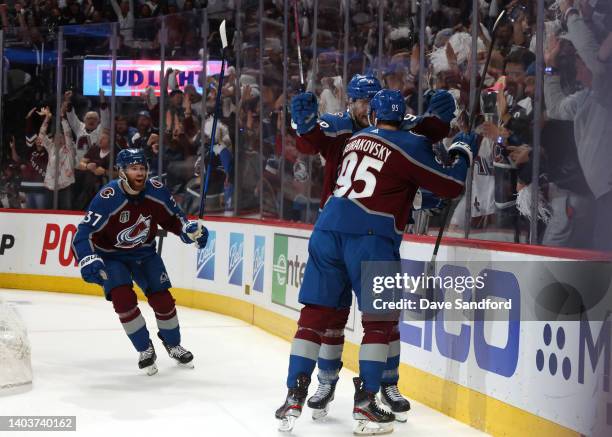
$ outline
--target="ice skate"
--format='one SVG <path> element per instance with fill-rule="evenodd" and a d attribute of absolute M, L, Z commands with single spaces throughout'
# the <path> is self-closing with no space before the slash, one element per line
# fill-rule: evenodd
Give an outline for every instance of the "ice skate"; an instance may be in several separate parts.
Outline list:
<path fill-rule="evenodd" d="M 288 394 L 284 403 L 276 412 L 275 417 L 280 421 L 278 430 L 282 432 L 288 432 L 292 430 L 297 419 L 301 414 L 303 406 L 307 396 L 308 388 L 310 381 L 310 377 L 304 374 L 298 375 L 297 386 L 288 390 Z"/>
<path fill-rule="evenodd" d="M 334 399 L 335 391 L 337 380 L 332 383 L 326 382 L 322 382 L 319 377 L 319 384 L 315 393 L 315 394 L 308 399 L 307 404 L 312 410 L 312 420 L 318 420 L 327 416 L 329 410 L 330 404 Z M 337 376 L 342 368 L 343 364 L 342 361 L 336 375 Z M 319 375 L 321 375 L 320 371 Z"/>
<path fill-rule="evenodd" d="M 354 435 L 377 435 L 391 433 L 393 430 L 393 423 L 395 419 L 394 414 L 386 411 L 377 404 L 376 393 L 366 391 L 363 387 L 363 381 L 358 377 L 353 378 L 355 388 L 353 418 L 357 421 L 354 430 Z"/>
<path fill-rule="evenodd" d="M 411 407 L 410 402 L 402 396 L 396 384 L 382 384 L 380 393 L 382 403 L 388 407 L 392 411 L 395 416 L 395 420 L 399 422 L 407 422 L 407 413 Z"/>
<path fill-rule="evenodd" d="M 145 370 L 146 374 L 150 376 L 156 374 L 158 371 L 157 367 L 155 363 L 157 357 L 151 340 L 149 340 L 149 347 L 145 351 L 139 352 L 139 363 L 138 361 L 139 368 Z"/>
<path fill-rule="evenodd" d="M 162 337 L 158 332 L 158 336 L 162 342 L 169 356 L 175 360 L 182 367 L 194 369 L 193 359 L 194 358 L 192 353 L 184 348 L 180 344 L 172 347 L 167 345 Z"/>
<path fill-rule="evenodd" d="M 314 395 L 309 398 L 307 402 L 308 407 L 312 409 L 312 416 L 313 420 L 318 420 L 327 416 L 331 402 L 334 398 L 335 390 L 337 382 L 329 383 L 320 382 Z"/>

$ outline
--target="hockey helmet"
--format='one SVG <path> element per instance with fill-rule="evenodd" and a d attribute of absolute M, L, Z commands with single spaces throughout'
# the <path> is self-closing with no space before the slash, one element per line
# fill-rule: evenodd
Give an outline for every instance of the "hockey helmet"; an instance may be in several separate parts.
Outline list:
<path fill-rule="evenodd" d="M 382 87 L 378 79 L 372 75 L 365 75 L 357 74 L 352 77 L 347 86 L 347 94 L 349 98 L 353 100 L 360 99 L 371 99 L 376 93 L 382 89 Z"/>
<path fill-rule="evenodd" d="M 375 94 L 375 95 L 370 102 L 368 114 L 368 118 L 370 121 L 372 112 L 376 112 L 376 121 L 384 121 L 401 122 L 404 118 L 406 106 L 403 96 L 399 90 L 395 90 L 383 89 Z"/>

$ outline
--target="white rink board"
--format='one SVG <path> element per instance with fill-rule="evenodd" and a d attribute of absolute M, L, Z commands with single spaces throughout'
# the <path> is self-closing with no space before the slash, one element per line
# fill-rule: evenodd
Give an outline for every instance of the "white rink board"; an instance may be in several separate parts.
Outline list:
<path fill-rule="evenodd" d="M 609 392 L 603 392 L 603 373 L 609 374 L 611 349 L 610 340 L 610 321 L 603 322 L 519 322 L 517 342 L 509 342 L 509 322 L 485 323 L 482 329 L 476 327 L 474 322 L 436 322 L 402 323 L 402 363 L 461 385 L 581 433 L 588 435 L 605 426 L 605 404 L 600 399 L 609 399 Z M 214 258 L 214 277 L 198 278 L 198 255 L 195 247 L 183 245 L 176 236 L 170 235 L 163 240 L 162 255 L 174 287 L 205 291 L 240 299 L 296 320 L 298 316 L 297 292 L 302 268 L 308 258 L 307 245 L 310 230 L 249 222 L 209 221 L 208 228 L 214 232 L 215 248 L 206 252 Z M 73 263 L 62 265 L 59 251 L 64 246 L 63 264 L 67 264 L 68 240 L 81 217 L 76 215 L 17 213 L 0 213 L 0 233 L 13 235 L 16 243 L 0 257 L 0 273 L 80 277 L 79 272 Z M 481 261 L 495 264 L 506 261 L 534 261 L 548 259 L 540 256 L 453 246 L 441 248 L 438 258 L 443 264 L 464 265 L 466 261 Z M 402 259 L 429 260 L 433 245 L 405 242 L 401 248 Z M 256 235 L 260 244 L 263 236 L 263 291 L 255 291 L 253 278 L 255 251 L 261 259 L 262 247 L 255 248 Z M 359 344 L 362 334 L 358 315 L 349 319 L 347 340 Z M 516 278 L 520 295 L 525 296 L 527 287 L 524 272 L 506 271 Z M 544 368 L 539 371 L 536 365 L 538 350 L 545 358 Z M 553 353 L 558 361 L 554 375 L 549 366 Z M 528 311 L 529 299 L 521 298 L 521 313 Z M 549 329 L 553 340 L 545 345 L 543 333 Z M 600 340 L 600 350 L 589 349 L 589 338 L 596 344 Z M 561 348 L 556 340 L 560 330 L 565 334 Z M 569 362 L 570 372 L 562 372 L 564 362 Z M 505 358 L 504 363 L 494 362 L 497 356 Z M 231 269 L 234 274 L 231 284 L 228 277 Z M 250 286 L 250 294 L 245 294 L 245 285 Z"/>

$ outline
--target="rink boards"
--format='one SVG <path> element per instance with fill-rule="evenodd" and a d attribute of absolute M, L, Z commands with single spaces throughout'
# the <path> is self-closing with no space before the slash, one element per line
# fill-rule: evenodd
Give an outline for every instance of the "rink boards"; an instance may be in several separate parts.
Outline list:
<path fill-rule="evenodd" d="M 400 386 L 405 394 L 481 430 L 497 435 L 546 436 L 612 434 L 612 407 L 609 392 L 611 345 L 609 320 L 592 321 L 585 320 L 544 322 L 525 320 L 487 322 L 455 321 L 402 322 L 401 327 L 402 340 Z M 239 318 L 287 339 L 292 337 L 299 312 L 297 296 L 307 258 L 310 227 L 285 222 L 211 218 L 207 225 L 210 231 L 209 243 L 203 251 L 184 244 L 173 234 L 162 239 L 162 255 L 174 287 L 173 293 L 181 305 L 210 310 Z M 82 215 L 15 211 L 0 213 L 0 287 L 102 295 L 100 288 L 82 282 L 70 249 L 70 243 Z M 472 270 L 487 268 L 504 281 L 511 296 L 520 302 L 520 314 L 531 314 L 534 305 L 528 290 L 540 287 L 544 276 L 525 270 L 526 262 L 560 259 L 582 258 L 578 252 L 520 248 L 522 253 L 509 251 L 510 246 L 456 240 L 440 249 L 439 264 Z M 402 242 L 401 255 L 407 264 L 418 270 L 430 258 L 433 245 L 431 239 L 412 239 Z M 348 368 L 357 369 L 358 345 L 362 334 L 358 312 L 352 309 L 346 334 L 347 344 L 343 360 Z"/>

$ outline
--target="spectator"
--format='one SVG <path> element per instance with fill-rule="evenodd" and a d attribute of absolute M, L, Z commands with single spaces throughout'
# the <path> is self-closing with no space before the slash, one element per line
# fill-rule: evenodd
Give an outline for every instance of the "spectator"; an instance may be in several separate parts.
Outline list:
<path fill-rule="evenodd" d="M 133 147 L 140 148 L 144 149 L 145 151 L 148 149 L 147 144 L 149 137 L 157 131 L 153 126 L 151 115 L 148 111 L 144 110 L 139 112 L 138 115 L 136 127 L 136 131 L 131 139 L 131 143 Z"/>
<path fill-rule="evenodd" d="M 0 208 L 4 208 L 21 209 L 21 198 L 19 190 L 21 184 L 19 172 L 19 166 L 11 160 L 3 164 L 0 176 Z"/>
<path fill-rule="evenodd" d="M 33 147 L 29 148 L 25 160 L 22 160 L 17 153 L 15 140 L 12 136 L 10 143 L 11 152 L 13 161 L 20 163 L 22 176 L 21 187 L 21 191 L 26 192 L 26 208 L 33 209 L 43 209 L 47 208 L 47 197 L 44 182 L 48 161 L 48 155 L 43 145 L 42 138 L 37 138 Z"/>
<path fill-rule="evenodd" d="M 133 147 L 132 139 L 137 132 L 136 128 L 129 126 L 128 119 L 126 116 L 120 114 L 116 116 L 115 121 L 115 128 L 116 134 L 115 141 L 115 145 L 118 150 L 129 148 Z"/>
<path fill-rule="evenodd" d="M 72 186 L 75 181 L 74 171 L 75 163 L 75 149 L 69 124 L 66 118 L 66 114 L 62 112 L 62 132 L 57 132 L 54 139 L 49 138 L 47 135 L 48 126 L 52 118 L 52 114 L 49 108 L 45 106 L 39 114 L 44 117 L 38 136 L 47 152 L 49 157 L 44 182 L 44 184 L 48 191 L 48 204 L 52 205 L 53 191 L 58 189 L 58 209 L 63 210 L 70 210 L 72 199 Z M 59 162 L 57 162 L 56 154 L 59 158 Z"/>
<path fill-rule="evenodd" d="M 123 43 L 128 46 L 132 46 L 133 44 L 134 15 L 134 0 L 122 0 L 119 5 L 116 0 L 111 0 L 111 4 L 117 18 L 118 24 L 119 22 L 120 33 L 123 39 Z"/>
<path fill-rule="evenodd" d="M 99 93 L 100 101 L 100 111 L 101 115 L 94 111 L 89 111 L 85 114 L 83 122 L 77 117 L 71 100 L 73 95 L 72 91 L 67 91 L 64 95 L 64 103 L 68 122 L 76 138 L 76 162 L 80 163 L 85 155 L 92 146 L 99 145 L 100 138 L 104 129 L 110 129 L 110 111 L 105 101 L 104 92 L 101 88 Z"/>
<path fill-rule="evenodd" d="M 91 147 L 79 162 L 76 173 L 76 179 L 79 189 L 75 200 L 74 207 L 80 211 L 87 207 L 91 200 L 106 180 L 105 176 L 110 167 L 110 135 L 105 131 L 100 134 L 99 143 Z"/>
<path fill-rule="evenodd" d="M 572 62 L 566 63 L 571 69 L 576 81 L 584 88 L 570 95 L 565 95 L 562 89 L 559 75 L 546 75 L 545 80 L 545 100 L 549 117 L 561 120 L 574 120 L 574 134 L 579 160 L 588 184 L 595 198 L 595 218 L 593 247 L 602 250 L 612 250 L 612 240 L 608 226 L 612 221 L 612 156 L 609 145 L 612 134 L 612 89 L 609 85 L 610 69 L 598 56 L 600 47 L 592 31 L 571 1 L 566 0 L 561 3 L 561 9 L 568 31 L 564 38 L 571 42 L 576 51 Z M 553 73 L 559 64 L 560 40 L 554 36 L 550 36 L 545 61 Z"/>

